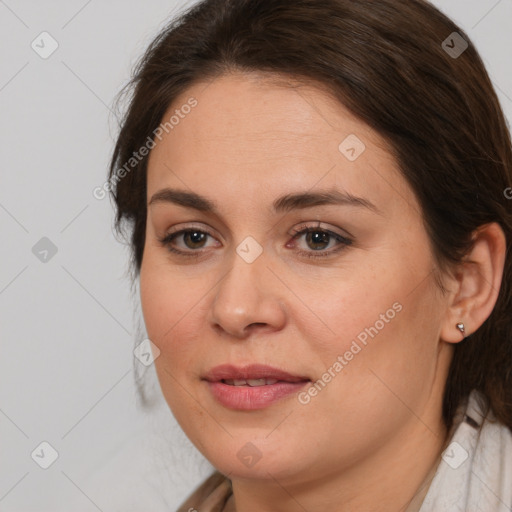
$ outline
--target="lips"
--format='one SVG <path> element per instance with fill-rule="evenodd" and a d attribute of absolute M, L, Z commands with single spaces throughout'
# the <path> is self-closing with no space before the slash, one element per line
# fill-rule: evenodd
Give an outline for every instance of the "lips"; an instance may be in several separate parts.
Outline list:
<path fill-rule="evenodd" d="M 279 379 L 269 378 L 261 378 L 259 379 L 221 379 L 223 383 L 234 386 L 249 386 L 254 387 L 266 385 L 271 385 L 276 383 Z"/>
<path fill-rule="evenodd" d="M 218 403 L 228 409 L 245 411 L 263 409 L 300 391 L 311 380 L 307 377 L 291 374 L 280 369 L 264 365 L 254 364 L 242 367 L 236 367 L 232 365 L 223 365 L 215 367 L 206 373 L 203 378 L 210 392 Z"/>
<path fill-rule="evenodd" d="M 277 381 L 292 382 L 308 381 L 310 380 L 307 376 L 293 375 L 287 372 L 271 366 L 257 364 L 253 364 L 242 367 L 238 367 L 228 364 L 224 364 L 213 368 L 204 375 L 203 379 L 212 382 L 216 382 L 223 381 L 228 384 L 233 385 L 239 385 L 260 386 L 266 384 L 272 384 Z M 265 378 L 265 383 L 262 382 Z"/>

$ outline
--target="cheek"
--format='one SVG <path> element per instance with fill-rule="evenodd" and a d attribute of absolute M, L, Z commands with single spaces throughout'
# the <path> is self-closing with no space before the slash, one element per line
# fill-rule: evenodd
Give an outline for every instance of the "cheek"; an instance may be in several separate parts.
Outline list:
<path fill-rule="evenodd" d="M 169 293 L 168 289 L 165 285 L 165 280 L 160 279 L 158 274 L 149 263 L 141 266 L 140 283 L 140 293 L 142 310 L 147 331 L 149 337 L 161 350 L 166 329 L 169 329 L 172 324 L 169 317 L 176 311 L 176 302 L 172 293 Z"/>
<path fill-rule="evenodd" d="M 431 313 L 426 310 L 430 301 L 430 294 L 423 287 L 410 294 L 410 287 L 400 286 L 396 286 L 385 292 L 365 294 L 357 287 L 335 302 L 330 302 L 320 314 L 335 332 L 327 341 L 316 336 L 311 354 L 321 354 L 323 370 L 317 376 L 317 384 L 310 398 L 302 394 L 304 420 L 309 421 L 316 416 L 322 419 L 322 429 L 334 435 L 342 429 L 344 433 L 350 433 L 355 444 L 360 443 L 357 449 L 375 450 L 380 438 L 375 431 L 375 425 L 381 425 L 382 430 L 379 436 L 390 435 L 411 418 L 411 411 L 421 411 L 424 404 L 424 390 L 429 388 L 435 378 L 436 366 L 436 327 L 432 324 L 426 329 L 423 315 Z"/>
<path fill-rule="evenodd" d="M 419 268 L 404 269 L 390 259 L 387 266 L 374 267 L 373 271 L 366 269 L 364 273 L 355 274 L 349 279 L 325 282 L 322 291 L 303 295 L 317 317 L 314 323 L 308 322 L 304 315 L 294 317 L 302 323 L 300 329 L 310 343 L 310 351 L 318 355 L 323 367 L 329 369 L 336 365 L 332 371 L 337 375 L 345 374 L 345 379 L 336 379 L 337 383 L 332 388 L 359 385 L 367 389 L 369 380 L 378 384 L 378 376 L 395 389 L 403 389 L 406 395 L 427 379 L 432 379 L 435 371 L 442 305 L 431 278 Z M 429 268 L 427 261 L 419 262 L 423 268 Z"/>
<path fill-rule="evenodd" d="M 149 339 L 160 349 L 160 356 L 154 361 L 158 372 L 165 368 L 173 374 L 185 372 L 189 369 L 196 368 L 191 364 L 197 357 L 198 346 L 191 341 L 197 337 L 198 326 L 205 324 L 199 316 L 204 313 L 203 309 L 206 299 L 204 286 L 201 286 L 201 280 L 193 282 L 182 273 L 179 268 L 169 266 L 168 261 L 163 261 L 160 255 L 148 252 L 147 257 L 141 266 L 140 279 L 140 294 L 143 317 Z"/>
<path fill-rule="evenodd" d="M 187 287 L 187 294 L 183 294 L 184 284 L 180 280 L 176 270 L 171 274 L 166 265 L 159 262 L 149 254 L 141 266 L 140 279 L 140 295 L 143 317 L 149 339 L 157 346 L 160 352 L 154 363 L 156 371 L 164 397 L 170 408 L 184 427 L 182 416 L 186 419 L 190 416 L 198 420 L 204 412 L 197 408 L 184 391 L 183 384 L 188 370 L 196 368 L 193 363 L 197 360 L 196 347 L 190 343 L 190 331 L 197 323 L 192 316 L 195 309 L 191 306 L 197 302 L 193 290 Z"/>
<path fill-rule="evenodd" d="M 164 353 L 166 346 L 166 340 L 172 335 L 178 320 L 184 316 L 186 312 L 184 304 L 176 290 L 178 286 L 175 278 L 172 278 L 165 266 L 156 262 L 154 257 L 148 251 L 142 264 L 140 275 L 140 296 L 143 316 L 148 336 L 155 345 Z"/>
<path fill-rule="evenodd" d="M 400 318 L 400 299 L 402 295 L 396 282 L 387 282 L 389 273 L 371 271 L 365 267 L 364 272 L 354 270 L 350 273 L 344 272 L 338 276 L 329 276 L 332 278 L 319 280 L 315 286 L 295 290 L 303 302 L 314 315 L 304 311 L 295 313 L 294 321 L 300 322 L 300 329 L 306 340 L 310 340 L 314 346 L 309 347 L 316 352 L 320 352 L 331 357 L 341 354 L 350 349 L 353 340 L 358 340 L 364 347 L 364 342 L 370 339 L 369 329 L 373 334 L 375 325 L 379 333 L 388 330 L 390 325 Z"/>

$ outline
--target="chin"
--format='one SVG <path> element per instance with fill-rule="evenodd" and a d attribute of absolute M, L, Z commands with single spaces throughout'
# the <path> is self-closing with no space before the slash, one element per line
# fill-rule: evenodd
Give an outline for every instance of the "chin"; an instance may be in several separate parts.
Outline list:
<path fill-rule="evenodd" d="M 216 469 L 230 478 L 269 480 L 275 479 L 279 480 L 289 478 L 291 472 L 295 473 L 300 470 L 297 456 L 290 451 L 285 450 L 281 442 L 273 446 L 267 441 L 267 448 L 261 448 L 261 443 L 244 440 L 230 442 L 230 446 L 221 446 L 205 455 L 210 462 Z"/>

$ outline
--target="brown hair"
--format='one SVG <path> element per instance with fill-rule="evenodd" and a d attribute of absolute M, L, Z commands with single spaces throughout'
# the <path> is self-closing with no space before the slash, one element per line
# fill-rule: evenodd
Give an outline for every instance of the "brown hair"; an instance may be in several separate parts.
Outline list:
<path fill-rule="evenodd" d="M 153 41 L 140 61 L 126 90 L 131 93 L 129 108 L 124 116 L 111 161 L 110 180 L 117 209 L 116 226 L 121 232 L 125 220 L 130 230 L 134 272 L 139 273 L 144 249 L 146 218 L 146 157 L 120 179 L 118 171 L 147 140 L 153 140 L 155 131 L 173 100 L 196 82 L 210 79 L 232 70 L 244 72 L 261 71 L 306 81 L 313 80 L 327 87 L 343 105 L 374 129 L 388 142 L 404 177 L 418 198 L 437 264 L 441 270 L 448 270 L 461 261 L 471 247 L 471 236 L 475 229 L 490 222 L 498 222 L 507 238 L 507 252 L 503 280 L 495 308 L 483 325 L 465 341 L 456 345 L 443 400 L 443 419 L 451 427 L 456 407 L 476 388 L 484 394 L 498 420 L 512 429 L 512 214 L 505 192 L 512 183 L 512 152 L 510 134 L 495 92 L 477 50 L 463 31 L 428 2 L 420 0 L 204 0 L 170 23 Z M 464 40 L 468 46 L 459 56 L 449 49 L 464 50 Z"/>

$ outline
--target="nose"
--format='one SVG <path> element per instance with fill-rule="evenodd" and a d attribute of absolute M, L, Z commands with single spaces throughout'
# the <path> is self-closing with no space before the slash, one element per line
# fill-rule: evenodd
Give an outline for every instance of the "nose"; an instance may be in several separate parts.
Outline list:
<path fill-rule="evenodd" d="M 212 302 L 209 315 L 211 326 L 222 334 L 241 339 L 248 337 L 252 333 L 258 331 L 265 331 L 272 332 L 283 328 L 286 319 L 283 298 L 284 289 L 283 285 L 267 265 L 267 260 L 263 254 L 251 263 L 246 262 L 235 252 L 231 268 L 218 284 Z"/>

